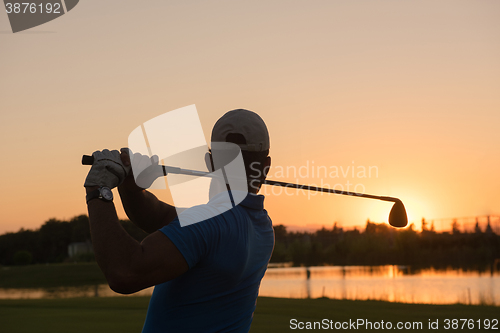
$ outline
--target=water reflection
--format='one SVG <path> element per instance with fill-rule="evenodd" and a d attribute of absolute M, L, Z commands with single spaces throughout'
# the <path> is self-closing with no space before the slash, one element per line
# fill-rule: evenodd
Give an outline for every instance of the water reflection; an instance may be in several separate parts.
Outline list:
<path fill-rule="evenodd" d="M 0 288 L 0 299 L 39 299 L 62 298 L 89 297 L 102 297 L 125 296 L 112 291 L 107 284 L 102 284 L 100 285 L 83 286 L 73 287 L 63 287 L 39 289 L 4 289 Z M 131 296 L 149 296 L 152 294 L 153 288 L 151 287 L 134 294 Z"/>
<path fill-rule="evenodd" d="M 363 300 L 382 300 L 394 302 L 440 304 L 451 304 L 455 303 L 500 305 L 500 276 L 499 272 L 463 270 L 459 269 L 449 269 L 439 270 L 431 268 L 423 269 L 413 269 L 408 266 L 396 266 L 389 265 L 385 266 L 312 267 L 308 268 L 297 267 L 289 268 L 269 268 L 262 282 L 260 292 L 261 296 L 296 298 L 313 298 L 326 297 L 336 299 Z"/>
<path fill-rule="evenodd" d="M 435 269 L 434 268 L 418 269 L 407 266 L 388 266 L 346 266 L 269 268 L 262 282 L 259 295 L 263 296 L 293 298 L 313 298 L 326 297 L 334 299 L 363 300 L 382 300 L 394 302 L 440 304 L 451 304 L 455 303 L 472 304 L 500 305 L 500 270 L 491 270 Z M 47 298 L 88 297 L 99 297 L 122 296 L 112 291 L 106 284 L 95 286 L 72 287 L 45 289 L 0 289 L 0 299 Z M 153 288 L 148 288 L 132 296 L 151 296 Z"/>

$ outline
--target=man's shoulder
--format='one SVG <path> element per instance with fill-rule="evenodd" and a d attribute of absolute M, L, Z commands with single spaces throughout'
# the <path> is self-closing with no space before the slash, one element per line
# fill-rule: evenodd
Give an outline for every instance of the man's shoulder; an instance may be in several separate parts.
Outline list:
<path fill-rule="evenodd" d="M 263 206 L 264 196 L 247 193 L 232 193 L 232 195 L 225 191 L 210 199 L 208 203 L 191 207 L 181 212 L 178 216 L 180 226 L 183 227 L 203 222 L 204 223 L 229 221 L 237 219 L 241 214 L 235 213 L 242 209 L 250 209 L 254 211 L 261 211 L 265 212 Z"/>

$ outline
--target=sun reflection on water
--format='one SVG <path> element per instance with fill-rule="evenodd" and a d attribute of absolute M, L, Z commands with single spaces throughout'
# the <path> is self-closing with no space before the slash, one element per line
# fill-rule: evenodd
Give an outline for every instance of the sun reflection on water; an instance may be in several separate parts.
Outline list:
<path fill-rule="evenodd" d="M 349 266 L 270 268 L 267 272 L 261 284 L 260 296 L 296 298 L 313 298 L 326 297 L 336 299 L 365 300 L 380 300 L 394 302 L 440 304 L 451 304 L 455 303 L 500 305 L 500 275 L 498 271 L 484 272 L 451 268 L 441 269 L 428 268 L 424 269 L 414 269 L 408 266 L 385 265 L 387 266 Z M 309 269 L 309 279 L 307 273 Z"/>
<path fill-rule="evenodd" d="M 428 268 L 420 269 L 407 266 L 385 265 L 387 266 L 341 266 L 269 268 L 262 281 L 259 296 L 290 298 L 315 298 L 326 297 L 334 299 L 363 300 L 380 300 L 392 302 L 438 304 L 452 304 L 456 303 L 469 304 L 500 305 L 500 271 L 496 270 L 483 271 L 451 268 L 443 269 Z M 94 285 L 92 286 L 56 288 L 46 289 L 0 289 L 0 299 L 55 298 L 82 297 L 99 297 L 122 296 L 113 292 L 107 285 Z M 148 288 L 131 296 L 150 296 L 154 288 Z"/>

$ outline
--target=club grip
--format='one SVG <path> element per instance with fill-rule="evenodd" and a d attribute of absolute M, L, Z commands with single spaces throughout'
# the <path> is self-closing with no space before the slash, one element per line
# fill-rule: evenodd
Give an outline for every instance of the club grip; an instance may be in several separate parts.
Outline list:
<path fill-rule="evenodd" d="M 92 156 L 87 155 L 83 155 L 82 158 L 82 165 L 92 165 L 94 161 L 94 157 Z"/>

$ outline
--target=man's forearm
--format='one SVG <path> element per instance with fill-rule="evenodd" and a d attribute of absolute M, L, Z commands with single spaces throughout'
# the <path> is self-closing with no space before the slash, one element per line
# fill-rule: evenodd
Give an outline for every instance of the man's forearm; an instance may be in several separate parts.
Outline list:
<path fill-rule="evenodd" d="M 111 289 L 118 293 L 127 294 L 133 293 L 148 287 L 166 282 L 175 278 L 186 272 L 190 268 L 183 256 L 169 238 L 160 231 L 155 232 L 145 238 L 140 244 L 125 231 L 119 222 L 113 202 L 106 202 L 99 199 L 94 199 L 88 202 L 88 209 L 92 241 L 96 260 L 106 278 Z"/>
<path fill-rule="evenodd" d="M 105 202 L 95 198 L 88 203 L 88 209 L 92 241 L 95 257 L 98 264 L 112 288 L 115 281 L 121 281 L 130 270 L 133 258 L 141 253 L 141 245 L 125 231 L 119 222 L 113 202 Z"/>
<path fill-rule="evenodd" d="M 135 189 L 131 189 L 121 185 L 118 189 L 125 212 L 131 221 L 146 232 L 151 233 L 170 223 L 177 215 L 176 208 L 161 201 L 153 194 L 145 190 Z"/>

